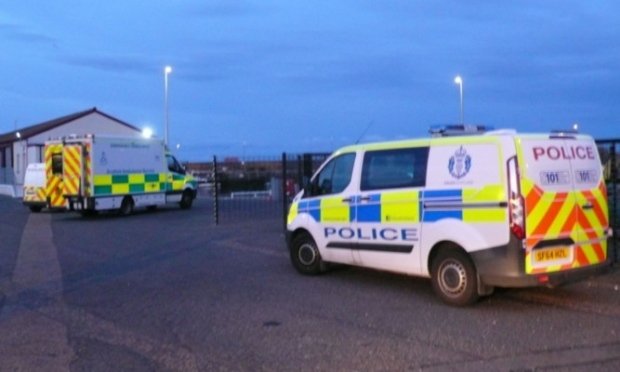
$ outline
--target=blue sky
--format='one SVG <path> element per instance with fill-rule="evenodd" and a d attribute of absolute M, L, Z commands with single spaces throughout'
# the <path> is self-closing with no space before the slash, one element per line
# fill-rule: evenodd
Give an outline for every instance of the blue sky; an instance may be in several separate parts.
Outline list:
<path fill-rule="evenodd" d="M 169 77 L 170 143 L 180 145 L 179 158 L 204 161 L 215 155 L 277 155 L 283 152 L 329 151 L 360 140 L 364 142 L 426 136 L 429 125 L 459 122 L 459 88 L 453 78 L 463 76 L 465 122 L 490 125 L 527 132 L 567 128 L 578 122 L 580 130 L 599 138 L 620 138 L 620 1 L 484 1 L 342 0 L 334 1 L 262 0 L 48 1 L 23 0 L 7 2 L 0 7 L 0 102 L 0 133 L 94 107 L 139 127 L 150 126 L 158 137 L 164 138 L 164 66 L 173 66 Z"/>

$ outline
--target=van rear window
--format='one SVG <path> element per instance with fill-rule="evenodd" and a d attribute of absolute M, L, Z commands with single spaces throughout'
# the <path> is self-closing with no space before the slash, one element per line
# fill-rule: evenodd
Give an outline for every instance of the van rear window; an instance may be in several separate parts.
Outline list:
<path fill-rule="evenodd" d="M 360 188 L 362 191 L 366 191 L 380 189 L 401 188 L 416 187 L 424 187 L 426 183 L 426 173 L 429 147 L 418 147 L 416 148 L 410 148 L 367 151 L 364 155 Z"/>

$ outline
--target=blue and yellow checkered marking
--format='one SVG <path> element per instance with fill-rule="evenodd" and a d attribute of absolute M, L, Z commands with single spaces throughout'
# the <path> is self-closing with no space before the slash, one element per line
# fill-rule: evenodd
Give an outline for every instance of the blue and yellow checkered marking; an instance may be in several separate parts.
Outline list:
<path fill-rule="evenodd" d="M 492 185 L 478 189 L 456 189 L 388 192 L 353 197 L 352 202 L 344 202 L 342 196 L 334 197 L 327 197 L 320 200 L 303 200 L 291 209 L 290 221 L 296 214 L 307 213 L 317 222 L 337 222 L 346 223 L 355 221 L 365 223 L 380 222 L 378 223 L 434 222 L 449 218 L 471 223 L 484 222 L 502 222 L 507 220 L 507 209 L 500 207 L 499 202 L 505 200 L 505 194 L 501 185 Z"/>

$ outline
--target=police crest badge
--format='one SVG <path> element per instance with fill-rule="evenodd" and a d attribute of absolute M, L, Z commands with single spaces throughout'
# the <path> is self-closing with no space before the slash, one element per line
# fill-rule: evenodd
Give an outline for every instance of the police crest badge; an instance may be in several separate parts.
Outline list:
<path fill-rule="evenodd" d="M 467 175 L 471 168 L 472 160 L 469 154 L 465 150 L 462 145 L 454 154 L 449 160 L 448 167 L 449 172 L 454 178 L 459 179 L 463 178 Z"/>

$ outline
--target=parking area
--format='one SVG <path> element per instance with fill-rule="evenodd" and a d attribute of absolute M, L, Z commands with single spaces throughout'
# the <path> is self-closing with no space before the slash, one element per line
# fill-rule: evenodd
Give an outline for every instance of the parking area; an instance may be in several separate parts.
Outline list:
<path fill-rule="evenodd" d="M 140 211 L 126 218 L 108 214 L 86 219 L 71 213 L 30 213 L 16 201 L 0 196 L 0 232 L 3 237 L 3 253 L 0 263 L 0 356 L 6 369 L 90 371 L 94 370 L 181 371 L 228 370 L 477 370 L 550 370 L 617 370 L 620 366 L 620 336 L 616 330 L 620 315 L 620 276 L 617 269 L 595 279 L 552 290 L 544 288 L 499 291 L 466 309 L 447 307 L 432 293 L 429 280 L 342 266 L 318 277 L 299 276 L 289 264 L 280 219 L 250 214 L 239 221 L 213 225 L 211 201 L 200 198 L 189 212 L 171 206 L 152 212 Z"/>

